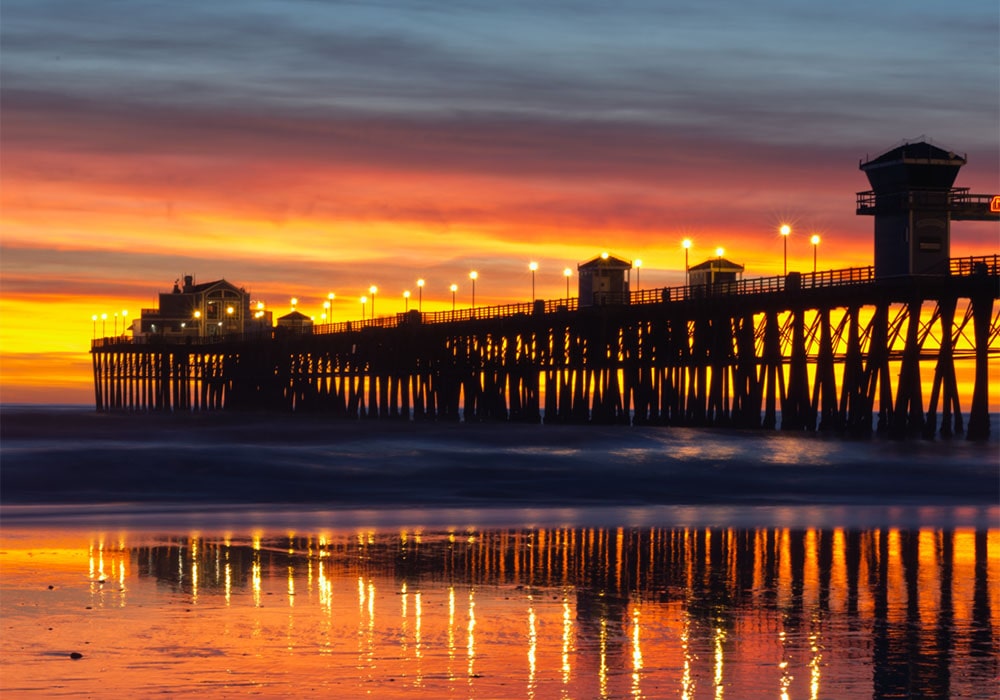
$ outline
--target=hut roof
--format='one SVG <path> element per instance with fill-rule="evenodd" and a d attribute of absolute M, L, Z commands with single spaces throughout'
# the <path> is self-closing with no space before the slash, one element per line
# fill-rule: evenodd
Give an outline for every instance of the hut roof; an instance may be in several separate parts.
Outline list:
<path fill-rule="evenodd" d="M 311 321 L 310 317 L 296 310 L 294 310 L 289 313 L 283 316 L 279 317 L 278 321 Z"/>
<path fill-rule="evenodd" d="M 725 258 L 711 258 L 688 269 L 691 271 L 710 270 L 732 272 L 740 272 L 744 271 L 744 267 Z"/>
<path fill-rule="evenodd" d="M 578 264 L 578 270 L 612 269 L 623 270 L 628 270 L 632 268 L 632 263 L 623 259 L 608 255 L 607 257 L 602 256 L 598 256 L 586 262 Z"/>

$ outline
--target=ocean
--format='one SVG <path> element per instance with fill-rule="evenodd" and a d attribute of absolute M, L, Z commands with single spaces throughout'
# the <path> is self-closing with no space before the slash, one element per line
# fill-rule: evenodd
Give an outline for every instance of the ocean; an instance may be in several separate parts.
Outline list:
<path fill-rule="evenodd" d="M 994 697 L 1000 663 L 1000 443 L 996 415 L 990 441 L 849 439 L 816 434 L 652 427 L 333 421 L 318 415 L 224 414 L 101 414 L 80 406 L 4 406 L 0 411 L 0 606 L 2 617 L 0 693 L 69 697 L 111 693 L 280 697 L 311 692 L 388 697 L 942 697 Z"/>

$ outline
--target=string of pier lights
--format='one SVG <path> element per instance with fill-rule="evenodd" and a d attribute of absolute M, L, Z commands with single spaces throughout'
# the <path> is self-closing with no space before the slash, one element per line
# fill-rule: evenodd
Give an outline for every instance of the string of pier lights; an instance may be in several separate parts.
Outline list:
<path fill-rule="evenodd" d="M 364 295 L 359 298 L 361 305 L 362 319 L 368 318 L 375 319 L 375 299 L 379 288 L 375 285 L 371 285 L 368 290 L 370 296 Z M 690 286 L 690 252 L 694 242 L 689 238 L 684 238 L 681 243 L 684 254 L 685 286 Z M 787 276 L 787 239 L 793 229 L 787 224 L 783 224 L 778 228 L 783 240 L 783 273 Z M 531 301 L 536 301 L 536 275 L 540 265 L 535 261 L 529 261 L 528 268 L 531 274 Z M 332 310 L 335 293 L 329 292 L 327 301 L 323 302 L 324 313 L 322 317 L 332 323 Z M 471 285 L 471 307 L 476 308 L 476 282 L 479 278 L 479 272 L 473 269 L 469 274 Z M 427 281 L 421 278 L 416 281 L 417 291 L 417 311 L 422 314 L 423 291 Z M 819 235 L 813 234 L 810 240 L 813 247 L 813 273 L 817 272 Z M 636 270 L 636 288 L 641 291 L 641 269 L 644 261 L 636 259 L 633 264 Z M 457 293 L 459 288 L 456 283 L 451 283 L 448 288 L 452 296 L 452 312 L 457 309 Z M 563 270 L 566 285 L 565 290 L 567 300 L 570 295 L 571 268 L 567 267 Z M 404 303 L 404 312 L 408 312 L 412 291 L 408 289 L 402 292 Z M 719 246 L 715 252 L 720 261 L 725 250 Z M 95 334 L 97 316 L 94 316 Z M 293 299 L 293 309 L 298 301 Z M 369 300 L 371 304 L 370 314 L 368 310 Z"/>
<path fill-rule="evenodd" d="M 102 327 L 102 337 L 107 337 L 106 330 L 106 322 L 108 318 L 108 313 L 92 314 L 92 321 L 93 327 L 92 336 L 96 340 L 96 329 L 97 321 L 101 319 Z M 122 318 L 122 328 L 121 333 L 124 334 L 127 329 L 127 325 L 126 321 L 128 314 L 128 309 L 124 309 L 120 312 L 112 313 L 114 325 L 114 337 L 118 337 L 118 330 L 117 328 L 119 313 Z"/>
<path fill-rule="evenodd" d="M 690 286 L 690 264 L 689 253 L 693 245 L 691 238 L 684 238 L 680 244 L 684 252 L 685 286 Z M 783 274 L 787 276 L 787 241 L 793 230 L 789 224 L 781 224 L 777 229 L 783 240 Z M 330 291 L 322 305 L 323 311 L 322 318 L 325 323 L 333 323 L 333 305 L 337 295 Z M 107 337 L 106 329 L 109 313 L 92 314 L 92 335 L 95 340 L 97 336 L 97 321 L 101 320 L 102 330 L 102 337 Z M 112 313 L 114 337 L 118 337 L 118 317 L 122 319 L 122 335 L 127 331 L 128 309 Z M 816 274 L 818 269 L 818 247 L 822 237 L 814 232 L 809 239 L 813 249 L 813 273 Z M 535 261 L 531 261 L 528 266 L 531 276 L 531 296 L 532 302 L 536 301 L 536 273 L 539 269 L 539 264 Z M 476 282 L 479 277 L 478 271 L 472 270 L 469 274 L 471 285 L 471 307 L 476 308 Z M 416 281 L 418 294 L 417 303 L 417 311 L 422 314 L 423 289 L 426 284 L 425 279 L 421 278 Z M 371 308 L 370 319 L 375 319 L 375 299 L 379 288 L 375 285 L 371 285 L 368 290 L 370 296 Z M 564 270 L 566 299 L 570 298 L 570 282 L 573 271 L 567 266 Z M 636 270 L 636 290 L 641 290 L 640 273 L 643 263 L 641 259 L 636 259 L 633 264 Z M 449 287 L 452 297 L 452 311 L 456 311 L 458 284 L 452 283 Z M 402 292 L 405 312 L 409 312 L 411 291 L 407 289 Z M 359 300 L 362 307 L 362 319 L 367 317 L 368 296 L 361 296 Z M 264 302 L 258 302 L 254 318 L 261 318 L 264 314 Z M 292 298 L 291 303 L 293 312 L 298 304 L 298 298 Z M 723 249 L 719 247 L 715 252 L 721 261 Z"/>

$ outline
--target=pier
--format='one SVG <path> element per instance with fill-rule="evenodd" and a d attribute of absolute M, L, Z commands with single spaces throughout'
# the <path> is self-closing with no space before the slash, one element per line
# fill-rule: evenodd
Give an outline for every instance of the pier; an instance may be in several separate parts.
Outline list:
<path fill-rule="evenodd" d="M 628 302 L 579 307 L 575 298 L 424 314 L 414 311 L 392 317 L 317 326 L 309 333 L 234 334 L 169 342 L 157 338 L 95 339 L 92 350 L 96 408 L 102 411 L 168 411 L 257 410 L 319 412 L 346 419 L 496 421 L 714 426 L 869 434 L 873 428 L 897 436 L 965 433 L 970 439 L 988 436 L 988 363 L 1000 353 L 1000 317 L 993 308 L 1000 291 L 1000 259 L 996 255 L 950 260 L 946 273 L 877 278 L 872 267 L 742 280 L 719 288 L 672 287 L 631 292 Z M 972 363 L 972 395 L 963 397 L 956 366 Z"/>
<path fill-rule="evenodd" d="M 743 267 L 719 257 L 688 269 L 686 285 L 633 291 L 624 276 L 632 263 L 605 256 L 581 265 L 579 295 L 567 298 L 430 313 L 413 310 L 394 316 L 318 326 L 296 311 L 273 325 L 250 319 L 249 299 L 227 282 L 195 286 L 191 278 L 160 297 L 161 307 L 146 314 L 135 337 L 93 339 L 92 351 L 96 406 L 99 411 L 204 411 L 227 410 L 316 412 L 343 419 L 546 422 L 725 427 L 869 435 L 873 430 L 897 437 L 965 434 L 971 440 L 989 436 L 989 365 L 1000 352 L 1000 315 L 993 309 L 1000 292 L 998 255 L 950 258 L 951 220 L 1000 221 L 1000 197 L 952 187 L 964 157 L 924 142 L 904 144 L 860 165 L 873 189 L 858 193 L 856 214 L 875 217 L 875 265 L 741 280 Z"/>

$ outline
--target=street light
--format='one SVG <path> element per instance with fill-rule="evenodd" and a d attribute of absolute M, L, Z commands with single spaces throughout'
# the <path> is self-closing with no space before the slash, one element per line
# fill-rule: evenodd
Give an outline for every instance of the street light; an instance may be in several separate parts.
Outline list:
<path fill-rule="evenodd" d="M 409 290 L 407 290 L 403 292 L 404 302 L 404 311 L 408 313 L 408 307 L 409 299 L 411 294 Z"/>
<path fill-rule="evenodd" d="M 469 275 L 472 285 L 472 308 L 475 308 L 475 284 L 478 277 L 478 271 L 472 270 Z"/>
<path fill-rule="evenodd" d="M 93 316 L 92 314 L 93 328 L 93 338 L 96 338 L 96 322 L 98 317 L 95 313 Z"/>
<path fill-rule="evenodd" d="M 787 240 L 789 235 L 791 231 L 791 227 L 786 224 L 782 224 L 779 231 L 783 238 L 784 244 L 784 255 L 783 274 L 787 276 Z"/>
<path fill-rule="evenodd" d="M 116 336 L 118 335 L 117 328 L 118 313 L 116 312 L 113 314 L 114 318 L 114 335 Z"/>
<path fill-rule="evenodd" d="M 367 298 L 366 296 L 362 296 L 361 295 L 360 300 L 362 311 L 362 322 L 365 318 L 365 307 L 367 302 Z"/>
<path fill-rule="evenodd" d="M 811 238 L 811 242 L 814 248 L 814 260 L 813 273 L 815 274 L 817 271 L 817 251 L 820 238 L 818 234 L 814 234 Z"/>
<path fill-rule="evenodd" d="M 689 286 L 689 250 L 692 245 L 692 241 L 686 237 L 682 242 L 682 246 L 684 250 L 685 256 L 685 286 Z"/>
<path fill-rule="evenodd" d="M 425 280 L 421 278 L 417 280 L 418 292 L 418 312 L 422 312 L 422 290 L 425 284 Z"/>
<path fill-rule="evenodd" d="M 323 316 L 324 321 L 328 322 L 332 322 L 332 307 L 330 299 L 323 302 L 324 313 Z"/>
<path fill-rule="evenodd" d="M 107 316 L 106 312 L 101 314 L 102 324 L 102 337 L 106 337 L 106 322 Z"/>
<path fill-rule="evenodd" d="M 570 279 L 572 275 L 572 270 L 568 267 L 564 269 L 563 273 L 566 279 L 566 299 L 570 299 L 570 293 L 569 289 L 570 283 Z"/>
<path fill-rule="evenodd" d="M 126 327 L 125 320 L 128 314 L 128 310 L 123 310 L 122 313 L 122 335 L 124 335 L 126 330 Z"/>
<path fill-rule="evenodd" d="M 452 310 L 454 314 L 455 308 L 456 300 L 456 293 L 458 288 L 457 284 L 453 284 L 449 287 L 452 294 L 453 302 Z"/>
<path fill-rule="evenodd" d="M 294 297 L 290 299 L 291 303 L 291 306 L 293 311 L 294 311 L 298 303 L 298 299 Z"/>
<path fill-rule="evenodd" d="M 371 294 L 371 306 L 372 312 L 371 317 L 374 321 L 375 315 L 375 300 L 376 294 L 378 290 L 376 286 L 373 285 L 368 289 Z"/>
<path fill-rule="evenodd" d="M 635 259 L 634 266 L 636 270 L 637 276 L 637 291 L 641 291 L 640 271 L 642 264 L 642 259 Z"/>
<path fill-rule="evenodd" d="M 529 263 L 529 270 L 531 271 L 532 281 L 532 301 L 535 302 L 535 274 L 538 269 L 538 263 L 533 261 Z"/>

